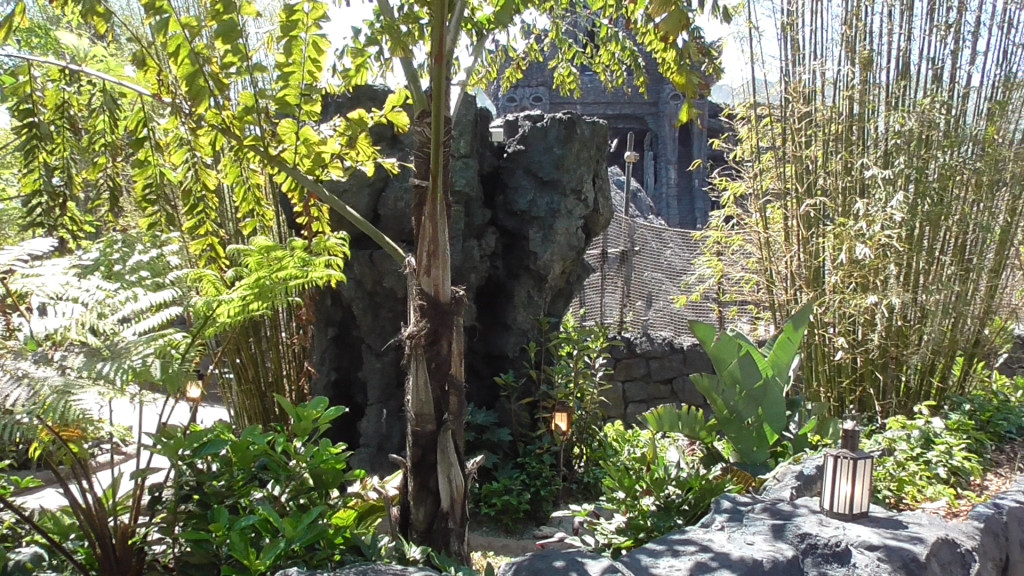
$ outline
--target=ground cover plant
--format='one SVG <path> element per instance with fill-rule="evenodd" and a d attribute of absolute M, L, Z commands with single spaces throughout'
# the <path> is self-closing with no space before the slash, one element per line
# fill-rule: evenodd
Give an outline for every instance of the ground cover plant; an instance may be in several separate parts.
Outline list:
<path fill-rule="evenodd" d="M 924 504 L 937 503 L 955 507 L 971 505 L 977 498 L 973 491 L 976 484 L 990 467 L 993 451 L 1020 441 L 1024 432 L 1024 377 L 1006 377 L 996 371 L 980 367 L 977 374 L 980 384 L 968 395 L 951 397 L 944 407 L 929 402 L 919 405 L 912 417 L 894 416 L 866 432 L 865 448 L 878 454 L 875 476 L 875 494 L 879 503 L 896 510 L 912 509 Z"/>
<path fill-rule="evenodd" d="M 568 313 L 557 325 L 549 319 L 538 320 L 538 327 L 543 340 L 528 345 L 525 350 L 526 359 L 522 372 L 504 374 L 494 379 L 509 407 L 509 428 L 492 429 L 490 445 L 482 436 L 474 437 L 469 450 L 498 446 L 500 450 L 482 470 L 472 502 L 476 511 L 509 531 L 546 520 L 549 514 L 570 495 L 575 499 L 585 499 L 599 494 L 602 471 L 601 461 L 606 455 L 601 446 L 604 439 L 601 391 L 606 387 L 603 380 L 610 355 L 608 333 L 606 327 L 586 325 Z M 568 436 L 552 434 L 551 413 L 560 403 L 572 410 L 573 420 Z M 485 422 L 497 423 L 497 414 L 481 412 L 490 418 Z M 494 442 L 494 434 L 500 434 L 501 442 Z M 467 432 L 474 433 L 474 425 Z"/>
<path fill-rule="evenodd" d="M 604 426 L 601 449 L 601 466 L 604 473 L 601 497 L 593 504 L 570 507 L 576 514 L 587 521 L 585 526 L 593 532 L 569 540 L 585 549 L 616 556 L 668 533 L 694 524 L 707 514 L 714 499 L 727 492 L 739 492 L 745 488 L 742 480 L 730 475 L 725 463 L 706 465 L 703 460 L 705 446 L 687 439 L 682 434 L 633 428 L 627 430 L 619 421 Z"/>

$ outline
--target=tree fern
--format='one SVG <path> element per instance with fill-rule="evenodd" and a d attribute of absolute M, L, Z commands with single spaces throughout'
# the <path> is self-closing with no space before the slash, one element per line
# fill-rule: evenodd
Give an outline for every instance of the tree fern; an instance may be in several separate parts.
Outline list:
<path fill-rule="evenodd" d="M 40 418 L 58 430 L 78 431 L 88 436 L 92 436 L 104 429 L 102 421 L 98 419 L 95 405 L 98 388 L 95 383 L 64 375 L 53 362 L 44 356 L 33 357 L 25 347 L 0 341 L 0 460 L 11 458 L 16 460 L 26 458 L 27 448 L 38 438 Z"/>
<path fill-rule="evenodd" d="M 246 245 L 235 245 L 228 248 L 228 256 L 234 264 L 223 276 L 197 270 L 193 277 L 201 287 L 202 296 L 196 303 L 196 317 L 211 318 L 208 329 L 210 333 L 223 333 L 252 320 L 269 317 L 279 308 L 291 308 L 302 305 L 301 296 L 313 289 L 335 285 L 346 280 L 342 270 L 349 254 L 347 236 L 342 233 L 315 237 L 311 242 L 294 237 L 284 246 L 265 238 L 256 237 Z"/>

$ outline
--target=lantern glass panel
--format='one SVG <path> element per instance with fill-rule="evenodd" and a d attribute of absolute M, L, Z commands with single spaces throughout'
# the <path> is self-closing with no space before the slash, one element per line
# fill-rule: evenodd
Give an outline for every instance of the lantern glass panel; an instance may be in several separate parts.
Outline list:
<path fill-rule="evenodd" d="M 186 399 L 190 402 L 196 402 L 201 398 L 203 390 L 201 381 L 192 380 L 187 382 L 185 391 Z"/>
<path fill-rule="evenodd" d="M 562 435 L 566 435 L 569 433 L 570 421 L 569 413 L 563 409 L 558 409 L 553 413 L 552 430 L 557 433 Z"/>
<path fill-rule="evenodd" d="M 867 515 L 870 505 L 872 482 L 873 459 L 870 455 L 859 451 L 841 450 L 825 455 L 824 462 L 823 486 L 820 506 L 823 513 L 832 518 L 847 520 L 862 518 Z"/>

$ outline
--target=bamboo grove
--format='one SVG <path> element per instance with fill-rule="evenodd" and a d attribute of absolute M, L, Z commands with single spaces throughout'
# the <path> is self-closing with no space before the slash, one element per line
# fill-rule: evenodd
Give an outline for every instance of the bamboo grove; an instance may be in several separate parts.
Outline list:
<path fill-rule="evenodd" d="M 735 177 L 718 181 L 724 207 L 709 233 L 714 253 L 744 260 L 755 291 L 776 323 L 803 302 L 818 298 L 816 318 L 805 342 L 803 384 L 808 395 L 829 402 L 836 413 L 903 414 L 919 403 L 966 391 L 979 364 L 997 358 L 1016 319 L 1024 172 L 1024 4 L 1018 0 L 812 0 L 788 0 L 766 7 L 746 6 L 750 33 L 744 41 L 753 55 L 779 54 L 779 81 L 769 82 L 760 63 L 749 68 L 749 85 L 759 89 L 738 120 L 739 134 L 732 157 Z M 774 21 L 778 34 L 763 33 Z"/>

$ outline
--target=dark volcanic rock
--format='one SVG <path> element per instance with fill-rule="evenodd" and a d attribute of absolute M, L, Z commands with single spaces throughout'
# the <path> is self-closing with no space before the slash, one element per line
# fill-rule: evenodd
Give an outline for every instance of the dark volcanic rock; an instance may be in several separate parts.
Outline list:
<path fill-rule="evenodd" d="M 467 100 L 455 119 L 452 152 L 451 250 L 453 283 L 464 287 L 469 300 L 465 316 L 469 401 L 492 407 L 498 397 L 492 378 L 519 365 L 520 348 L 536 337 L 536 319 L 542 316 L 562 316 L 588 272 L 583 257 L 588 243 L 608 226 L 612 212 L 606 165 L 607 129 L 604 123 L 572 114 L 526 114 L 505 118 L 506 134 L 514 135 L 503 147 L 489 142 L 490 113 Z M 345 441 L 356 449 L 354 464 L 376 472 L 391 468 L 386 455 L 404 451 L 402 346 L 399 337 L 406 314 L 406 287 L 401 267 L 366 237 L 352 230 L 352 258 L 346 269 L 348 284 L 322 294 L 316 310 L 314 365 L 318 375 L 311 389 L 351 408 L 332 430 L 336 440 Z M 372 178 L 360 174 L 343 183 L 333 184 L 331 189 L 393 239 L 412 251 L 411 196 L 408 167 L 392 178 L 379 169 Z M 389 91 L 365 86 L 348 95 L 325 101 L 323 114 L 328 118 L 356 107 L 381 107 Z M 371 133 L 385 155 L 409 163 L 409 137 L 379 126 Z"/>
<path fill-rule="evenodd" d="M 546 550 L 515 559 L 504 564 L 498 572 L 498 576 L 539 576 L 543 575 L 572 576 L 630 576 L 628 572 L 623 571 L 621 565 L 605 557 L 590 553 L 576 550 L 561 551 L 551 550 Z"/>
<path fill-rule="evenodd" d="M 870 517 L 852 523 L 829 519 L 820 513 L 816 496 L 791 500 L 767 500 L 751 496 L 725 495 L 715 500 L 709 514 L 695 526 L 661 537 L 622 556 L 614 567 L 619 573 L 635 576 L 672 576 L 690 574 L 728 576 L 1020 576 L 1024 573 L 1024 486 L 1020 481 L 1010 490 L 974 509 L 966 522 L 947 523 L 940 517 L 921 512 L 892 513 L 873 506 Z M 533 575 L 589 574 L 578 569 L 576 556 L 553 552 L 515 561 L 517 565 L 530 566 Z M 814 468 L 812 459 L 799 468 Z"/>
<path fill-rule="evenodd" d="M 823 470 L 823 458 L 819 456 L 812 456 L 799 463 L 780 466 L 766 482 L 761 491 L 761 497 L 768 499 L 791 501 L 801 498 L 814 496 L 821 493 Z"/>
<path fill-rule="evenodd" d="M 296 568 L 290 568 L 279 572 L 274 576 L 439 576 L 438 572 L 427 568 L 417 567 L 408 567 L 375 563 L 362 563 L 344 567 L 333 571 L 308 571 Z"/>
<path fill-rule="evenodd" d="M 656 215 L 656 209 L 653 202 L 639 182 L 634 178 L 630 188 L 630 205 L 629 216 L 634 219 L 655 225 L 666 226 L 664 220 Z M 615 214 L 622 214 L 624 206 L 626 178 L 622 170 L 616 166 L 611 166 L 608 171 Z"/>

